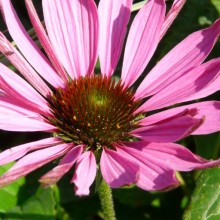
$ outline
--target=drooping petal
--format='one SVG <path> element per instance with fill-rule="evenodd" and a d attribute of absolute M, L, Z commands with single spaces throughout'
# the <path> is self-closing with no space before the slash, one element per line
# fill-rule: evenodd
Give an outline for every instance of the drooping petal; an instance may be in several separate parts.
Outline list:
<path fill-rule="evenodd" d="M 189 115 L 185 115 L 187 116 L 182 116 L 174 118 L 175 119 L 168 120 L 164 122 L 160 122 L 156 124 L 144 127 L 138 128 L 130 132 L 130 134 L 143 140 L 147 141 L 160 143 L 160 142 L 164 143 L 171 142 L 175 142 L 189 135 L 195 130 L 202 124 L 204 119 L 196 119 Z"/>
<path fill-rule="evenodd" d="M 200 127 L 197 128 L 197 129 L 192 133 L 196 135 L 203 134 L 208 134 L 219 131 L 220 129 L 220 116 L 219 118 L 220 112 L 220 102 L 216 101 L 205 101 L 203 102 L 196 103 L 194 104 L 186 105 L 163 111 L 159 113 L 157 113 L 140 120 L 140 124 L 142 124 L 145 126 L 154 124 L 158 122 L 166 119 L 182 112 L 186 110 L 189 111 L 193 110 L 194 112 L 196 109 L 196 113 L 193 117 L 199 119 L 204 118 L 204 120 Z"/>
<path fill-rule="evenodd" d="M 62 145 L 58 145 L 44 149 L 33 152 L 25 156 L 21 159 L 14 165 L 4 174 L 0 177 L 0 187 L 2 187 L 8 184 L 9 184 L 19 178 L 26 175 L 40 167 L 60 157 L 70 150 L 71 145 L 67 144 L 60 144 Z"/>
<path fill-rule="evenodd" d="M 13 112 L 26 116 L 38 118 L 38 117 L 41 118 L 41 116 L 37 113 L 33 111 L 32 111 L 31 107 L 28 106 L 21 103 L 14 98 L 7 95 L 0 95 L 0 108 L 2 112 L 3 110 L 4 109 L 11 110 L 13 114 Z"/>
<path fill-rule="evenodd" d="M 43 186 L 46 186 L 54 184 L 59 181 L 62 176 L 69 171 L 72 166 L 73 166 L 75 162 L 81 154 L 83 150 L 83 146 L 82 145 L 78 145 L 80 146 L 73 147 L 73 149 L 65 155 L 63 159 L 60 161 L 59 165 L 54 168 L 40 178 L 40 180 L 39 180 Z"/>
<path fill-rule="evenodd" d="M 135 162 L 128 158 L 123 155 L 122 153 L 104 148 L 101 158 L 100 165 L 102 175 L 105 181 L 109 184 L 111 188 L 115 188 L 120 187 L 125 185 L 129 185 L 137 182 L 139 174 L 139 167 L 136 162 Z"/>
<path fill-rule="evenodd" d="M 125 87 L 131 86 L 140 75 L 143 71 L 151 58 L 158 44 L 162 25 L 164 21 L 166 8 L 164 0 L 150 0 L 138 13 L 135 18 L 130 29 L 126 45 L 121 77 L 123 82 L 125 83 Z"/>
<path fill-rule="evenodd" d="M 190 35 L 186 38 L 169 52 L 150 72 L 145 78 L 140 85 L 137 90 L 135 95 L 136 99 L 146 97 L 154 94 L 158 92 L 180 77 L 183 74 L 193 68 L 201 64 L 207 56 L 213 47 L 219 36 L 220 32 L 220 18 L 210 27 L 196 32 Z"/>
<path fill-rule="evenodd" d="M 63 67 L 60 62 L 58 57 L 57 57 L 53 48 L 46 33 L 42 24 L 38 16 L 33 4 L 32 0 L 25 0 L 26 5 L 30 19 L 38 37 L 44 49 L 53 65 L 57 72 L 64 81 L 68 81 L 68 77 Z"/>
<path fill-rule="evenodd" d="M 43 119 L 42 116 L 34 112 L 30 111 L 27 110 L 16 106 L 17 105 L 10 104 L 12 103 L 5 101 L 7 102 L 5 102 L 1 100 L 0 100 L 0 113 L 3 115 L 1 116 L 0 117 L 4 118 L 3 117 L 7 115 L 11 115 L 12 117 L 17 115 L 20 116 L 28 117 L 41 120 Z M 0 99 L 2 99 L 2 97 L 0 97 Z"/>
<path fill-rule="evenodd" d="M 192 69 L 191 71 L 185 73 L 184 75 L 177 79 L 169 85 L 153 96 L 142 105 L 137 111 L 143 111 L 145 112 L 162 108 L 183 102 L 192 100 L 195 98 L 202 98 L 212 94 L 212 92 L 218 91 L 220 88 L 218 83 L 220 80 L 220 59 L 218 58 L 212 60 L 197 67 Z"/>
<path fill-rule="evenodd" d="M 126 147 L 133 148 L 140 151 L 144 154 L 149 155 L 156 165 L 157 164 L 162 167 L 168 167 L 171 169 L 178 171 L 190 171 L 195 169 L 199 169 L 206 168 L 218 165 L 220 164 L 220 160 L 213 161 L 209 161 L 202 158 L 194 154 L 186 148 L 178 144 L 172 143 L 153 143 L 141 141 L 142 142 L 125 143 Z"/>
<path fill-rule="evenodd" d="M 4 96 L 0 96 L 0 129 L 4 130 L 13 131 L 47 131 L 51 132 L 56 130 L 56 128 L 45 121 L 45 119 L 39 114 L 34 112 L 33 113 L 31 109 L 28 110 L 19 106 L 16 106 L 16 102 L 7 102 L 7 97 L 4 101 Z"/>
<path fill-rule="evenodd" d="M 3 0 L 2 2 L 1 0 L 2 6 L 2 12 L 9 32 L 19 49 L 27 60 L 42 77 L 49 82 L 52 86 L 57 87 L 62 86 L 63 83 L 61 79 L 50 65 L 48 60 L 36 45 L 29 35 L 27 33 L 19 19 L 12 5 L 11 0 Z"/>
<path fill-rule="evenodd" d="M 29 116 L 25 116 L 21 114 L 19 114 L 15 112 L 11 113 L 13 111 L 7 112 L 9 111 L 5 108 L 0 107 L 0 129 L 10 131 L 16 131 L 23 132 L 42 131 L 51 132 L 56 130 L 56 127 L 42 120 L 44 119 L 39 117 L 37 118 L 33 118 Z"/>
<path fill-rule="evenodd" d="M 146 165 L 142 165 L 142 166 L 140 170 L 140 175 L 139 179 L 137 183 L 137 186 L 143 189 L 148 191 L 152 191 L 167 190 L 175 188 L 180 184 L 175 175 L 175 173 L 173 170 L 165 168 L 160 167 L 156 165 L 152 165 L 154 164 L 151 162 Z"/>
<path fill-rule="evenodd" d="M 21 102 L 29 106 L 34 110 L 39 113 L 43 113 L 46 114 L 49 112 L 49 108 L 47 104 L 45 99 L 38 93 L 25 81 L 19 76 L 13 72 L 8 68 L 2 64 L 0 62 L 0 88 L 4 91 L 10 96 L 11 96 Z"/>
<path fill-rule="evenodd" d="M 174 1 L 170 9 L 165 18 L 165 21 L 164 21 L 160 35 L 160 38 L 161 40 L 166 33 L 169 28 L 172 24 L 175 19 L 184 5 L 186 1 L 187 0 L 174 0 Z"/>
<path fill-rule="evenodd" d="M 168 167 L 164 166 L 161 166 L 161 164 L 156 163 L 151 156 L 138 147 L 140 142 L 132 142 L 128 143 L 124 143 L 124 147 L 122 144 L 118 145 L 117 146 L 117 151 L 124 155 L 125 157 L 129 159 L 130 158 L 139 165 L 140 169 L 140 174 L 136 185 L 145 190 L 161 190 L 175 187 L 180 184 L 179 183 L 175 176 L 175 174 L 173 170 Z M 129 147 L 128 148 L 129 144 L 134 147 Z"/>
<path fill-rule="evenodd" d="M 57 144 L 61 143 L 61 140 L 57 138 L 48 138 L 41 140 L 17 146 L 11 148 L 4 151 L 0 153 L 0 165 L 6 164 L 16 160 L 22 157 L 29 152 L 32 151 L 44 148 L 50 147 Z"/>
<path fill-rule="evenodd" d="M 103 75 L 110 76 L 112 75 L 115 69 L 119 59 L 123 45 L 124 40 L 126 33 L 127 25 L 130 18 L 132 0 L 120 0 L 116 1 L 108 0 L 101 0 L 98 7 L 99 19 L 100 29 L 99 42 L 100 40 L 99 49 L 99 55 L 101 67 L 101 71 Z"/>
<path fill-rule="evenodd" d="M 191 134 L 195 135 L 208 134 L 215 132 L 220 131 L 220 116 L 219 118 L 220 112 L 220 102 L 211 101 L 209 102 L 204 102 L 196 103 L 191 105 L 185 106 L 188 108 L 196 108 L 198 109 L 198 113 L 195 117 L 197 118 L 202 116 L 203 114 L 204 118 L 204 123 L 199 127 Z"/>
<path fill-rule="evenodd" d="M 183 101 L 188 101 L 202 98 L 206 97 L 218 91 L 219 91 L 220 87 L 219 89 L 220 81 L 220 72 L 219 70 L 217 75 L 216 73 L 216 76 L 211 80 L 210 81 L 207 85 L 200 90 L 199 90 L 195 92 L 190 96 L 186 99 Z M 209 78 L 211 74 L 212 76 L 213 71 L 212 69 L 209 76 Z M 213 62 L 217 61 L 218 60 L 219 62 L 219 59 L 215 59 L 217 60 L 213 60 Z M 218 62 L 216 62 L 217 66 L 218 64 Z M 218 65 L 217 68 L 216 70 L 218 70 Z"/>
<path fill-rule="evenodd" d="M 149 125 L 160 124 L 166 122 L 168 122 L 174 119 L 184 116 L 196 116 L 194 115 L 198 114 L 198 110 L 195 108 L 187 109 L 189 108 L 185 108 L 180 111 L 175 112 L 171 114 L 168 113 L 166 116 L 166 111 L 162 111 L 163 112 L 158 113 L 148 116 L 145 117 L 138 121 L 139 125 L 144 127 Z M 164 114 L 162 113 L 164 112 Z"/>
<path fill-rule="evenodd" d="M 46 97 L 51 91 L 49 88 L 36 72 L 31 66 L 24 58 L 15 48 L 5 37 L 0 31 L 0 50 L 14 66 L 24 77 L 32 86 L 44 96 Z"/>
<path fill-rule="evenodd" d="M 75 185 L 75 191 L 76 195 L 81 196 L 89 195 L 90 190 L 89 189 L 95 178 L 96 174 L 96 162 L 95 157 L 93 153 L 89 151 L 86 152 L 80 155 L 76 163 L 76 167 L 74 176 L 71 182 L 73 182 Z"/>
<path fill-rule="evenodd" d="M 54 1 L 47 0 L 43 0 L 43 9 L 45 22 L 49 37 L 58 57 L 65 68 L 72 78 L 76 78 L 80 76 L 83 76 L 92 74 L 97 59 L 98 41 L 98 15 L 96 6 L 93 0 L 52 0 Z"/>

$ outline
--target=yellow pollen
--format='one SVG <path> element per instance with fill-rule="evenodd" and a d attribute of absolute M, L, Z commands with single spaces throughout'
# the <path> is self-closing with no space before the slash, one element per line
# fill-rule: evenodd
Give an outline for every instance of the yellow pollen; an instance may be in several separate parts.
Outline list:
<path fill-rule="evenodd" d="M 119 130 L 121 127 L 119 124 L 120 123 L 117 123 L 116 126 Z"/>

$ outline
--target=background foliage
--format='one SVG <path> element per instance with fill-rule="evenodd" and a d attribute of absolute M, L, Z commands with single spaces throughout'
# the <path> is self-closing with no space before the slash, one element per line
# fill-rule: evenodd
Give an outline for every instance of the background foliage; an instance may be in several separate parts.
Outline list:
<path fill-rule="evenodd" d="M 154 193 L 146 192 L 135 187 L 125 188 L 113 190 L 116 213 L 119 220 L 147 219 L 152 220 L 220 220 L 220 168 L 212 168 L 204 171 L 186 172 L 178 175 L 182 183 L 180 187 L 168 192 L 158 192 Z M 71 171 L 55 186 L 44 189 L 41 188 L 37 180 L 40 176 L 51 168 L 54 164 L 50 164 L 15 182 L 10 185 L 0 189 L 0 219 L 5 219 L 52 220 L 56 219 L 65 220 L 95 220 L 101 219 L 100 207 L 98 198 L 93 189 L 90 197 L 79 198 L 74 196 L 73 186 L 69 184 L 73 171 Z M 144 76 L 153 65 L 160 59 L 175 45 L 192 32 L 205 27 L 214 22 L 220 15 L 220 0 L 188 0 L 180 14 L 160 44 L 154 58 L 149 65 L 143 75 Z M 211 135 L 190 137 L 180 142 L 194 152 L 208 159 L 215 159 L 219 157 L 220 145 L 220 134 L 216 133 Z M 8 132 L 0 131 L 1 150 L 23 143 L 39 139 L 44 136 L 40 133 L 22 133 Z M 23 0 L 13 1 L 21 19 L 27 29 L 31 28 L 25 9 Z M 220 56 L 220 42 L 218 42 L 208 59 Z M 0 167 L 0 175 L 12 165 L 11 164 Z M 39 12 L 42 16 L 40 0 L 36 0 L 35 2 Z M 1 30 L 7 32 L 1 17 L 0 22 Z M 219 99 L 219 92 L 206 99 Z M 167 1 L 169 7 L 173 1 Z M 134 18 L 135 13 L 131 14 Z"/>

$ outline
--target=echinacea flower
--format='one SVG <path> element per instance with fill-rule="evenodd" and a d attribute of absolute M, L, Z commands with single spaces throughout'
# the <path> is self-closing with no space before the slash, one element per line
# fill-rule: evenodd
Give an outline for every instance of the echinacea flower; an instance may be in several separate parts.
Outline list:
<path fill-rule="evenodd" d="M 87 195 L 99 169 L 104 180 L 113 188 L 133 184 L 145 190 L 161 190 L 179 185 L 174 171 L 187 171 L 204 168 L 220 164 L 220 160 L 208 161 L 194 154 L 179 144 L 173 143 L 187 136 L 212 133 L 220 130 L 220 101 L 206 101 L 183 105 L 151 114 L 151 110 L 157 110 L 177 104 L 205 97 L 217 91 L 220 84 L 220 57 L 204 62 L 220 35 L 220 19 L 209 27 L 191 34 L 171 50 L 147 75 L 135 91 L 132 87 L 141 75 L 154 53 L 159 42 L 185 2 L 181 0 L 175 0 L 169 12 L 165 16 L 166 6 L 164 0 L 151 0 L 138 12 L 131 25 L 126 42 L 121 73 L 121 79 L 117 82 L 112 76 L 120 58 L 131 12 L 132 0 L 101 0 L 97 8 L 93 0 L 42 0 L 46 32 L 40 21 L 31 0 L 25 0 L 28 13 L 45 53 L 40 50 L 28 35 L 16 14 L 10 0 L 0 0 L 2 14 L 9 31 L 19 50 L 14 47 L 1 32 L 0 37 L 0 50 L 16 68 L 22 76 L 16 74 L 1 62 L 0 67 L 0 129 L 10 131 L 31 132 L 40 131 L 48 133 L 48 138 L 14 147 L 0 153 L 0 165 L 18 160 L 7 172 L 0 177 L 0 187 L 4 186 L 48 163 L 59 158 L 60 163 L 39 179 L 43 185 L 54 184 L 75 165 L 75 170 L 71 182 L 75 184 L 76 195 Z M 93 72 L 99 55 L 101 74 Z"/>

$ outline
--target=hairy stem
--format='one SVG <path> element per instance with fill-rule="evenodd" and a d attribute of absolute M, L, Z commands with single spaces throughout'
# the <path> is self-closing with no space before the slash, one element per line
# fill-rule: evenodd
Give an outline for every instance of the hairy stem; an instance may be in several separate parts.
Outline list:
<path fill-rule="evenodd" d="M 99 189 L 98 191 L 101 204 L 104 220 L 116 220 L 113 201 L 112 194 L 112 192 L 108 184 L 103 180 L 99 187 Z"/>

